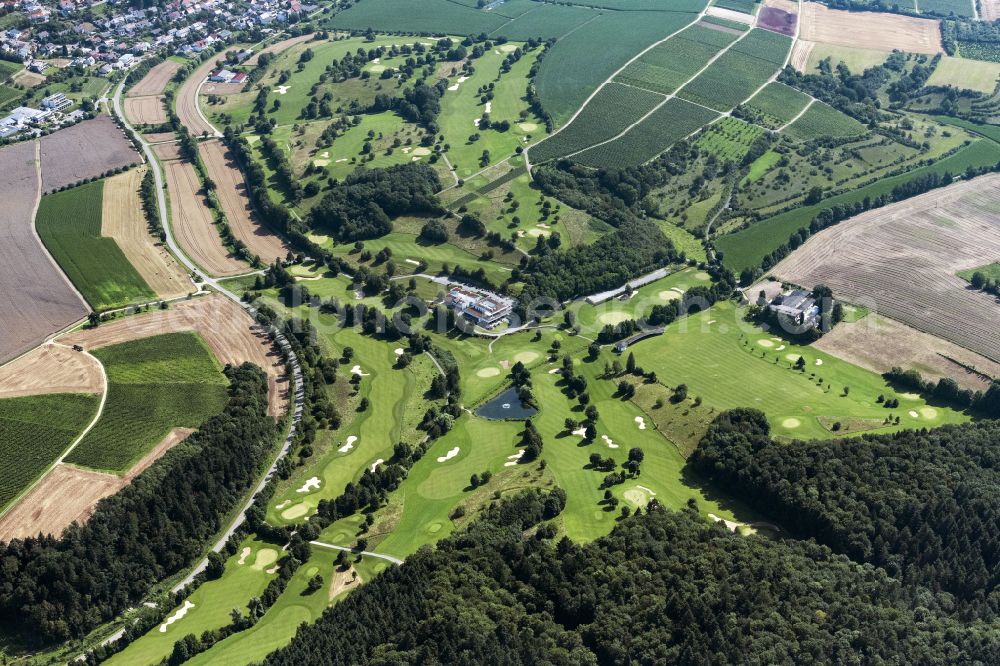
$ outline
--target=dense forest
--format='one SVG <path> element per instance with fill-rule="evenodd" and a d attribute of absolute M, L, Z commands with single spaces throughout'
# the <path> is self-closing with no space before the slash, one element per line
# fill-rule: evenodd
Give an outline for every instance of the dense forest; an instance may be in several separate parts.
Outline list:
<path fill-rule="evenodd" d="M 959 615 L 995 618 L 1000 608 L 1000 503 L 1000 423 L 994 421 L 841 440 L 784 444 L 771 441 L 767 420 L 760 411 L 741 408 L 718 416 L 689 462 L 693 468 L 800 536 L 813 538 L 856 561 L 874 564 L 908 585 L 921 586 L 953 596 Z"/>
<path fill-rule="evenodd" d="M 742 537 L 704 521 L 693 507 L 676 514 L 651 503 L 648 513 L 623 519 L 609 536 L 584 546 L 555 537 L 555 528 L 542 522 L 560 510 L 563 497 L 526 491 L 487 509 L 468 529 L 414 555 L 398 568 L 391 568 L 330 609 L 314 625 L 301 627 L 291 645 L 267 657 L 269 666 L 429 663 L 495 664 L 764 663 L 913 663 L 998 662 L 1000 640 L 945 616 L 947 600 L 925 591 L 907 588 L 875 568 L 857 564 L 815 543 Z"/>
<path fill-rule="evenodd" d="M 26 641 L 47 643 L 80 637 L 138 602 L 156 583 L 188 567 L 202 554 L 206 541 L 222 527 L 223 520 L 250 489 L 277 437 L 276 423 L 267 415 L 267 378 L 257 366 L 226 367 L 231 384 L 229 401 L 223 413 L 210 419 L 118 493 L 100 501 L 91 519 L 84 526 L 72 525 L 59 538 L 43 537 L 15 541 L 0 545 L 0 624 L 19 632 Z"/>

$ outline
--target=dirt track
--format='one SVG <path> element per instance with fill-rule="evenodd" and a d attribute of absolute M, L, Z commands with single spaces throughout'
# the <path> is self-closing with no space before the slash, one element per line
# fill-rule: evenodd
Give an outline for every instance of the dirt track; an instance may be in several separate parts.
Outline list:
<path fill-rule="evenodd" d="M 134 86 L 126 93 L 126 97 L 141 97 L 151 95 L 159 95 L 163 93 L 170 80 L 181 67 L 180 63 L 169 60 L 165 60 L 150 69 L 148 73 Z"/>
<path fill-rule="evenodd" d="M 213 217 L 199 192 L 200 184 L 194 168 L 185 161 L 165 161 L 163 165 L 170 200 L 172 228 L 178 242 L 187 254 L 200 266 L 213 275 L 222 276 L 235 275 L 249 271 L 248 267 L 231 255 L 223 245 L 218 229 L 213 222 Z"/>
<path fill-rule="evenodd" d="M 830 9 L 816 2 L 805 2 L 801 18 L 801 40 L 888 51 L 895 49 L 918 53 L 943 53 L 939 29 L 939 21 L 878 12 L 852 12 Z"/>
<path fill-rule="evenodd" d="M 123 252 L 153 291 L 162 298 L 167 299 L 181 296 L 195 290 L 192 282 L 170 254 L 149 232 L 138 192 L 146 167 L 141 167 L 107 179 L 104 188 L 102 219 L 102 235 L 115 239 Z"/>
<path fill-rule="evenodd" d="M 85 179 L 99 176 L 116 168 L 140 163 L 140 157 L 110 116 L 100 116 L 41 137 L 42 192 L 50 192 Z"/>
<path fill-rule="evenodd" d="M 28 141 L 0 149 L 0 199 L 4 211 L 0 218 L 0 344 L 0 364 L 34 347 L 50 335 L 85 316 L 89 308 L 46 252 L 33 230 L 33 219 L 40 186 L 36 162 L 36 142 Z"/>
<path fill-rule="evenodd" d="M 778 278 L 811 288 L 818 283 L 830 286 L 836 296 L 943 338 L 1000 363 L 1000 301 L 991 295 L 971 290 L 956 272 L 994 262 L 1000 255 L 1000 220 L 996 203 L 1000 198 L 1000 175 L 992 174 L 929 192 L 908 200 L 856 216 L 816 234 L 770 272 Z"/>
<path fill-rule="evenodd" d="M 214 134 L 214 128 L 206 122 L 198 112 L 197 103 L 197 90 L 200 85 L 216 67 L 216 62 L 220 57 L 213 57 L 197 68 L 184 82 L 179 88 L 175 97 L 177 114 L 180 121 L 192 135 L 199 136 L 206 132 L 210 135 Z"/>
<path fill-rule="evenodd" d="M 58 393 L 100 393 L 103 388 L 103 381 L 99 366 L 90 356 L 76 352 L 64 346 L 52 344 L 47 344 L 37 348 L 0 368 L 0 399 L 34 395 Z"/>
<path fill-rule="evenodd" d="M 130 123 L 158 125 L 167 122 L 167 116 L 163 96 L 154 95 L 141 97 L 126 97 L 123 102 L 123 110 Z"/>
<path fill-rule="evenodd" d="M 169 332 L 198 331 L 220 363 L 237 364 L 248 361 L 261 366 L 268 375 L 270 384 L 269 398 L 271 415 L 278 415 L 284 411 L 288 396 L 288 383 L 281 360 L 267 336 L 252 329 L 253 323 L 248 315 L 235 303 L 217 294 L 174 303 L 168 310 L 151 312 L 104 324 L 95 329 L 77 331 L 60 340 L 66 344 L 80 344 L 89 350 L 117 343 Z"/>
<path fill-rule="evenodd" d="M 209 175 L 216 185 L 216 194 L 233 234 L 266 263 L 270 263 L 276 258 L 284 258 L 290 248 L 277 236 L 254 220 L 243 177 L 230 152 L 220 141 L 213 140 L 200 143 L 199 149 Z"/>
<path fill-rule="evenodd" d="M 39 483 L 0 519 L 0 542 L 42 534 L 58 535 L 74 521 L 82 523 L 89 519 L 98 501 L 118 492 L 171 448 L 193 432 L 190 428 L 176 428 L 123 476 L 81 469 L 65 464 L 56 465 Z"/>

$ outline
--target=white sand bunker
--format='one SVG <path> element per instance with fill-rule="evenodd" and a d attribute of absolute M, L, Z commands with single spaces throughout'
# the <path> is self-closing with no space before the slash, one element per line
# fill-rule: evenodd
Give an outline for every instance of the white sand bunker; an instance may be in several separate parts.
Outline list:
<path fill-rule="evenodd" d="M 773 342 L 767 339 L 759 339 L 761 340 L 757 340 L 757 344 L 760 346 L 769 348 L 775 346 Z"/>
<path fill-rule="evenodd" d="M 641 430 L 645 430 L 646 429 L 646 425 L 643 417 L 641 416 L 636 416 L 634 420 L 637 424 L 639 429 Z"/>
<path fill-rule="evenodd" d="M 586 427 L 580 427 L 579 429 L 573 430 L 571 434 L 580 436 L 585 438 L 586 434 Z"/>
<path fill-rule="evenodd" d="M 624 499 L 637 506 L 645 506 L 657 494 L 645 486 L 637 485 L 636 486 L 624 492 L 623 495 Z"/>
<path fill-rule="evenodd" d="M 919 413 L 913 410 L 911 410 L 907 413 L 913 418 L 919 418 Z"/>
<path fill-rule="evenodd" d="M 342 453 L 346 453 L 352 449 L 354 445 L 358 438 L 357 436 L 351 435 L 347 439 L 344 445 L 337 450 Z"/>
<path fill-rule="evenodd" d="M 363 373 L 360 365 L 354 365 L 351 369 L 351 373 L 360 376 L 369 376 L 369 373 Z"/>
<path fill-rule="evenodd" d="M 539 353 L 532 351 L 525 351 L 517 354 L 513 357 L 515 362 L 520 362 L 523 364 L 527 364 L 535 360 L 539 357 Z"/>
<path fill-rule="evenodd" d="M 380 63 L 380 59 L 378 56 L 371 61 L 374 64 L 378 64 Z"/>
<path fill-rule="evenodd" d="M 414 265 L 420 265 L 420 262 L 416 260 L 408 258 L 404 260 L 405 262 Z"/>
<path fill-rule="evenodd" d="M 281 95 L 285 95 L 289 89 L 291 87 L 287 85 L 279 85 L 277 88 L 277 93 Z"/>
<path fill-rule="evenodd" d="M 473 123 L 475 127 L 479 127 L 481 122 L 481 118 L 476 118 L 478 119 L 474 119 Z"/>
<path fill-rule="evenodd" d="M 438 463 L 442 463 L 447 461 L 456 456 L 460 451 L 460 447 L 454 447 L 447 452 L 444 456 L 440 456 L 436 459 Z"/>
<path fill-rule="evenodd" d="M 319 167 L 325 167 L 329 165 L 330 161 L 327 159 L 317 159 L 313 161 L 314 166 Z"/>
<path fill-rule="evenodd" d="M 548 371 L 548 374 L 557 374 L 561 372 L 561 368 L 559 367 L 555 367 L 557 368 L 553 368 Z"/>
<path fill-rule="evenodd" d="M 485 105 L 485 112 L 487 113 L 491 113 L 492 109 L 492 103 L 491 101 L 487 101 Z"/>
<path fill-rule="evenodd" d="M 306 493 L 312 490 L 319 490 L 321 482 L 319 478 L 314 476 L 305 481 L 304 485 L 297 490 L 298 493 Z"/>
<path fill-rule="evenodd" d="M 520 123 L 518 126 L 522 131 L 527 132 L 533 132 L 538 129 L 538 125 L 535 123 Z"/>
<path fill-rule="evenodd" d="M 782 421 L 781 425 L 785 428 L 793 429 L 798 427 L 801 425 L 801 421 L 798 419 L 793 417 L 791 418 L 787 418 Z"/>
<path fill-rule="evenodd" d="M 681 294 L 675 291 L 671 290 L 663 290 L 658 293 L 659 300 L 668 301 L 675 300 L 680 298 Z"/>
<path fill-rule="evenodd" d="M 189 600 L 185 600 L 185 604 L 172 615 L 166 619 L 164 623 L 160 625 L 159 630 L 161 633 L 165 633 L 168 626 L 184 617 L 190 609 L 194 608 L 196 606 Z"/>
<path fill-rule="evenodd" d="M 405 352 L 406 351 L 402 348 L 395 348 L 394 353 L 398 356 L 402 356 Z"/>
<path fill-rule="evenodd" d="M 283 509 L 290 504 L 291 504 L 291 500 L 286 500 L 275 506 L 277 507 L 274 507 L 279 510 Z"/>
<path fill-rule="evenodd" d="M 733 521 L 726 520 L 715 515 L 716 514 L 709 513 L 707 516 L 716 522 L 723 522 L 729 530 L 735 532 L 739 528 L 741 524 Z"/>
<path fill-rule="evenodd" d="M 776 351 L 781 351 L 785 349 L 787 347 L 784 345 L 779 345 L 776 349 Z"/>
<path fill-rule="evenodd" d="M 602 435 L 602 438 L 605 442 L 609 448 L 614 449 L 619 448 L 619 445 L 617 444 L 611 439 L 606 435 Z"/>
<path fill-rule="evenodd" d="M 512 455 L 507 457 L 508 462 L 503 463 L 505 467 L 517 466 L 518 462 L 525 452 L 523 448 L 516 453 Z"/>
<path fill-rule="evenodd" d="M 370 468 L 373 473 L 379 465 L 383 463 L 384 463 L 384 459 L 380 458 L 378 459 L 372 463 L 371 468 Z"/>
<path fill-rule="evenodd" d="M 241 551 L 240 558 L 237 563 L 239 565 L 244 565 L 248 556 L 252 552 L 250 547 L 244 547 Z"/>
<path fill-rule="evenodd" d="M 450 91 L 457 91 L 459 88 L 459 84 L 456 83 L 451 85 L 446 88 Z"/>
<path fill-rule="evenodd" d="M 490 367 L 481 369 L 476 373 L 478 377 L 484 378 L 493 377 L 500 375 L 501 373 L 500 369 L 495 367 Z"/>
<path fill-rule="evenodd" d="M 409 153 L 412 149 L 412 147 L 408 146 L 406 146 L 401 149 L 402 154 L 409 154 Z"/>
<path fill-rule="evenodd" d="M 341 158 L 334 161 L 337 163 L 342 163 L 347 162 L 350 160 L 347 158 Z"/>
<path fill-rule="evenodd" d="M 824 365 L 822 359 L 816 359 L 815 361 L 815 365 L 818 366 Z"/>

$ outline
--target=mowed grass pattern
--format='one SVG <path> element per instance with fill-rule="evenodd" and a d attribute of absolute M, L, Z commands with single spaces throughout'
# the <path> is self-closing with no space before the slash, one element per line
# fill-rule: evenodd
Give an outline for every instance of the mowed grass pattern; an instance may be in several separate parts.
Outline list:
<path fill-rule="evenodd" d="M 99 396 L 84 394 L 51 394 L 26 397 L 0 399 L 0 470 L 0 509 L 2 509 L 51 465 L 82 431 L 93 417 L 98 405 Z"/>
<path fill-rule="evenodd" d="M 42 197 L 36 217 L 36 228 L 47 249 L 94 310 L 100 311 L 155 299 L 156 295 L 130 263 L 114 239 L 101 237 L 103 181 L 96 181 L 81 186 Z"/>
<path fill-rule="evenodd" d="M 193 333 L 172 333 L 128 342 L 96 350 L 92 353 L 102 362 L 108 375 L 109 389 L 104 411 L 99 421 L 67 458 L 68 462 L 95 469 L 124 472 L 175 427 L 198 427 L 207 418 L 220 412 L 225 406 L 227 381 L 214 357 L 199 337 Z"/>

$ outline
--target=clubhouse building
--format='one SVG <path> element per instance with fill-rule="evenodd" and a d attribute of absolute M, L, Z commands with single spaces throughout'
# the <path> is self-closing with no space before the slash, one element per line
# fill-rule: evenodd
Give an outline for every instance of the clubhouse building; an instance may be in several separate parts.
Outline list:
<path fill-rule="evenodd" d="M 469 286 L 464 285 L 451 288 L 445 299 L 445 303 L 459 314 L 472 321 L 477 325 L 486 329 L 492 328 L 509 317 L 516 304 L 515 300 Z"/>

